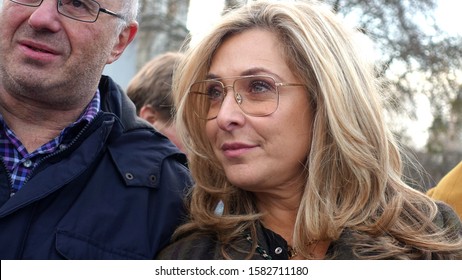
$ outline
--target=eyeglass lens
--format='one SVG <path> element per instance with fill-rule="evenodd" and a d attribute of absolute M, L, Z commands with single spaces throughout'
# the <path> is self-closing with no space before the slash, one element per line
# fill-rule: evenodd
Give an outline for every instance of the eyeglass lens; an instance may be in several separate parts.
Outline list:
<path fill-rule="evenodd" d="M 65 16 L 79 21 L 92 22 L 96 21 L 99 14 L 100 8 L 99 3 L 93 0 L 57 0 L 57 6 L 58 12 Z M 41 5 L 43 0 L 10 0 L 18 4 L 34 7 L 37 7 Z"/>
<path fill-rule="evenodd" d="M 274 112 L 278 106 L 278 94 L 276 82 L 272 77 L 266 76 L 249 76 L 247 77 L 237 78 L 233 83 L 234 98 L 244 113 L 254 116 L 265 116 Z M 199 118 L 208 119 L 212 119 L 217 116 L 227 92 L 231 86 L 225 86 L 220 80 L 205 80 L 207 81 L 198 82 L 192 85 L 190 91 L 193 105 Z"/>
<path fill-rule="evenodd" d="M 97 19 L 100 7 L 98 3 L 94 1 L 90 0 L 58 0 L 58 11 L 64 15 L 68 16 L 72 18 L 84 21 L 93 21 Z"/>

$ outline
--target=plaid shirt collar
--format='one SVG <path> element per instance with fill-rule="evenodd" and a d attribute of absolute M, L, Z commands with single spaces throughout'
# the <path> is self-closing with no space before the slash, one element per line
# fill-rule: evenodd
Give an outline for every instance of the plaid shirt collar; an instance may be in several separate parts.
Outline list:
<path fill-rule="evenodd" d="M 11 129 L 6 124 L 0 113 L 0 152 L 4 165 L 9 173 L 12 189 L 12 194 L 16 193 L 24 184 L 40 160 L 47 155 L 52 153 L 59 149 L 65 149 L 84 125 L 91 122 L 95 117 L 99 111 L 101 102 L 99 89 L 81 116 L 73 123 L 67 127 L 55 138 L 43 145 L 33 152 L 29 153 Z"/>

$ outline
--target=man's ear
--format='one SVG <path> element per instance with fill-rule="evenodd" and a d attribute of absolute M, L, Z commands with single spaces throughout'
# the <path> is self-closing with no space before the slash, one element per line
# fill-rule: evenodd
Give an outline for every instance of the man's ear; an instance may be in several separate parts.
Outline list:
<path fill-rule="evenodd" d="M 110 64 L 117 60 L 122 54 L 127 46 L 132 42 L 136 35 L 138 31 L 139 26 L 137 22 L 135 21 L 134 21 L 122 30 L 118 37 L 118 39 L 115 44 L 112 50 L 111 55 L 108 59 L 107 64 Z"/>

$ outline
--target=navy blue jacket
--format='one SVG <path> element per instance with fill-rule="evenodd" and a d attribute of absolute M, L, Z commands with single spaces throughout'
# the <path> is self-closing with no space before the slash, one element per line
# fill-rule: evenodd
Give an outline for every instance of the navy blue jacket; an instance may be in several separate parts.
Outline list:
<path fill-rule="evenodd" d="M 146 122 L 136 117 L 135 107 L 118 86 L 109 77 L 102 77 L 99 85 L 102 101 L 102 112 L 87 126 L 68 148 L 43 160 L 33 172 L 33 176 L 27 181 L 20 191 L 10 198 L 10 186 L 9 177 L 4 166 L 0 167 L 0 259 L 153 259 L 161 248 L 168 244 L 171 234 L 184 217 L 184 207 L 182 198 L 187 187 L 192 184 L 186 165 L 186 158 L 167 138 L 158 133 Z"/>

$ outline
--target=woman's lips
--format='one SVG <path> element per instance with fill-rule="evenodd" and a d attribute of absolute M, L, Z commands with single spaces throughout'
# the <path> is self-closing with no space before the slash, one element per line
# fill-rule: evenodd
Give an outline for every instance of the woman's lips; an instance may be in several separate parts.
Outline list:
<path fill-rule="evenodd" d="M 258 146 L 254 145 L 252 145 L 241 143 L 226 143 L 222 145 L 221 149 L 226 157 L 232 158 L 239 157 L 248 152 L 252 149 Z"/>

